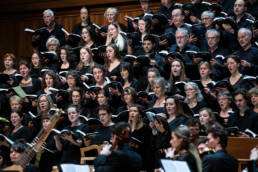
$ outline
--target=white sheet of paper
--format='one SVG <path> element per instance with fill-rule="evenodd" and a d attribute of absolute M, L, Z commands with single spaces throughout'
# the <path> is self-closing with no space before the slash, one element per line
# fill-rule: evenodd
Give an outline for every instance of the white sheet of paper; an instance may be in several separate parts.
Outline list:
<path fill-rule="evenodd" d="M 61 168 L 63 172 L 83 172 L 81 171 L 86 172 L 90 172 L 90 169 L 88 165 L 84 165 L 70 164 L 61 164 Z"/>
<path fill-rule="evenodd" d="M 161 162 L 165 172 L 190 172 L 190 170 L 186 162 L 184 161 L 171 160 L 167 159 L 161 159 Z"/>

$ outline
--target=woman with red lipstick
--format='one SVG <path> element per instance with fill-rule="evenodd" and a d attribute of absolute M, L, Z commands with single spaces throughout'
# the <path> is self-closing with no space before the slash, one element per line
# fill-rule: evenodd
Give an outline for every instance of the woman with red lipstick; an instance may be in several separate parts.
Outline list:
<path fill-rule="evenodd" d="M 235 55 L 230 55 L 227 59 L 227 67 L 230 73 L 231 73 L 230 77 L 226 78 L 226 79 L 229 83 L 235 92 L 238 88 L 243 88 L 248 90 L 248 89 L 252 88 L 252 84 L 248 82 L 248 81 L 244 79 L 245 77 L 245 75 L 241 74 L 239 70 L 240 70 L 241 65 L 241 61 L 239 56 Z"/>

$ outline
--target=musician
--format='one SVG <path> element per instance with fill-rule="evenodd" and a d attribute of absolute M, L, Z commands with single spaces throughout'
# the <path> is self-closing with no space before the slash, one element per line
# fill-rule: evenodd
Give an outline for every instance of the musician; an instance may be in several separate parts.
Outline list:
<path fill-rule="evenodd" d="M 142 164 L 142 160 L 140 155 L 135 152 L 130 148 L 128 144 L 131 134 L 131 129 L 128 123 L 123 122 L 119 122 L 114 127 L 113 126 L 111 140 L 112 138 L 112 145 L 109 144 L 104 146 L 99 156 L 96 158 L 95 163 L 95 172 L 121 172 L 119 171 L 128 172 L 135 172 L 140 171 L 141 166 Z"/>
<path fill-rule="evenodd" d="M 11 161 L 15 166 L 15 164 L 19 164 L 20 166 L 20 160 L 22 160 L 21 157 L 22 159 L 22 154 L 25 153 L 26 147 L 25 143 L 21 141 L 17 141 L 11 146 L 10 153 L 10 157 Z M 23 172 L 37 172 L 39 171 L 37 167 L 34 164 L 28 163 L 23 170 Z"/>
<path fill-rule="evenodd" d="M 207 129 L 207 133 L 208 133 L 207 137 L 208 141 L 208 147 L 215 149 L 215 153 L 213 154 L 208 155 L 204 156 L 203 161 L 202 159 L 203 172 L 218 172 L 218 171 L 222 172 L 237 171 L 238 167 L 238 161 L 231 155 L 227 153 L 225 149 L 227 145 L 227 134 L 223 127 L 217 124 L 213 124 L 210 128 Z"/>
<path fill-rule="evenodd" d="M 173 158 L 174 160 L 185 161 L 188 165 L 190 169 L 190 171 L 195 172 L 200 172 L 201 170 L 201 161 L 197 150 L 192 142 L 191 137 L 190 131 L 188 127 L 184 125 L 179 125 L 171 134 L 171 138 L 170 143 L 172 147 L 166 150 L 165 150 L 167 159 L 168 158 Z"/>
<path fill-rule="evenodd" d="M 57 164 L 60 160 L 60 155 L 56 148 L 56 146 L 54 138 L 54 133 L 52 132 L 47 138 L 45 142 L 46 144 L 43 146 L 47 149 L 40 150 L 38 154 L 37 152 L 36 159 L 35 165 L 37 163 L 38 163 L 40 171 L 41 172 L 50 172 L 52 168 L 52 166 L 57 165 Z M 50 117 L 50 115 L 42 115 L 41 118 L 42 129 L 43 128 L 46 132 L 48 127 L 51 122 Z"/>

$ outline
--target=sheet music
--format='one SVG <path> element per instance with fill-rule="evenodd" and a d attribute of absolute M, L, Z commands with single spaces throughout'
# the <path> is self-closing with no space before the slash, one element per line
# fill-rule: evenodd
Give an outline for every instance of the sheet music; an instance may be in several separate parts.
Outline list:
<path fill-rule="evenodd" d="M 171 160 L 167 159 L 161 159 L 161 162 L 165 172 L 190 172 L 190 170 L 186 162 L 184 161 Z"/>
<path fill-rule="evenodd" d="M 61 168 L 63 172 L 83 172 L 81 171 L 86 172 L 90 172 L 90 168 L 89 165 L 85 165 L 71 164 L 61 164 Z"/>

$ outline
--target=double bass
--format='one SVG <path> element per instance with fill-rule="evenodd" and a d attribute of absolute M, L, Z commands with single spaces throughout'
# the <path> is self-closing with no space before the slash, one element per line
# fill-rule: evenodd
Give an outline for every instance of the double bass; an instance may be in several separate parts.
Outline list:
<path fill-rule="evenodd" d="M 26 166 L 32 159 L 38 151 L 42 149 L 47 138 L 51 132 L 51 131 L 55 126 L 57 122 L 61 117 L 61 116 L 63 113 L 63 111 L 59 109 L 57 109 L 54 115 L 51 116 L 50 121 L 51 121 L 46 130 L 42 129 L 39 132 L 32 142 L 31 146 L 26 149 L 24 153 L 22 153 L 21 158 L 13 165 L 5 168 L 4 171 L 16 171 L 23 172 L 23 170 Z"/>

